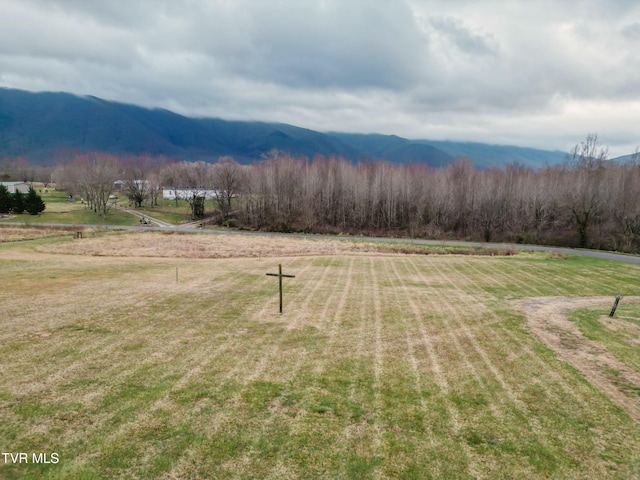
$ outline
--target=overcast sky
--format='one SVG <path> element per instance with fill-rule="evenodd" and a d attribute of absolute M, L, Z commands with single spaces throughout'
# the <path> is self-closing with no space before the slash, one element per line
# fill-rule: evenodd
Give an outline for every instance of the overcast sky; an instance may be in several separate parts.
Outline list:
<path fill-rule="evenodd" d="M 632 152 L 640 142 L 640 0 L 85 0 L 0 0 L 0 86 L 35 91 L 64 91 L 145 106 L 166 108 L 185 115 L 283 122 L 322 131 L 396 134 L 408 138 L 448 139 L 566 150 L 594 132 L 614 156 Z"/>

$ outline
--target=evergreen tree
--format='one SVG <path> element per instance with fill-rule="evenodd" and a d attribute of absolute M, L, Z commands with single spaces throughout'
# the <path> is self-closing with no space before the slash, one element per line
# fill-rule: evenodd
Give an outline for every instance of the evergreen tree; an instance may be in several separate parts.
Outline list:
<path fill-rule="evenodd" d="M 13 199 L 6 186 L 0 184 L 0 214 L 5 214 L 9 213 L 12 209 Z"/>
<path fill-rule="evenodd" d="M 13 194 L 12 211 L 16 214 L 20 214 L 24 212 L 25 208 L 25 197 L 23 193 L 18 190 Z"/>
<path fill-rule="evenodd" d="M 24 207 L 27 212 L 32 215 L 36 215 L 40 213 L 45 210 L 45 204 L 41 197 L 36 192 L 33 187 L 30 187 L 29 191 L 24 201 Z"/>

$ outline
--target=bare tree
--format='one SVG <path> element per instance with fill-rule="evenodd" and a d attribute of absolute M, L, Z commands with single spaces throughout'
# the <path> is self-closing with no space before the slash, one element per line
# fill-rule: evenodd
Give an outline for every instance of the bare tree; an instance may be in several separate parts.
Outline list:
<path fill-rule="evenodd" d="M 640 204 L 638 204 L 638 196 L 640 192 L 640 166 L 633 159 L 625 165 L 612 165 L 608 168 L 607 183 L 608 198 L 606 200 L 606 206 L 609 210 L 607 216 L 612 220 L 612 224 L 609 228 L 609 234 L 613 239 L 613 248 L 631 252 L 637 250 L 640 245 Z"/>
<path fill-rule="evenodd" d="M 173 162 L 168 164 L 161 169 L 159 173 L 159 179 L 161 184 L 168 188 L 168 190 L 173 191 L 173 194 L 175 202 L 175 206 L 178 207 L 179 198 L 178 191 L 183 185 L 181 185 L 182 179 L 184 177 L 183 172 L 186 168 L 184 163 Z"/>
<path fill-rule="evenodd" d="M 219 158 L 213 170 L 213 182 L 215 198 L 222 215 L 223 222 L 227 220 L 230 214 L 232 207 L 232 200 L 236 195 L 241 186 L 242 180 L 242 168 L 231 156 L 225 156 Z"/>
<path fill-rule="evenodd" d="M 137 208 L 142 207 L 143 202 L 148 198 L 149 192 L 148 182 L 147 182 L 146 178 L 132 178 L 134 177 L 128 179 L 125 183 L 125 188 L 131 205 L 132 204 Z"/>
<path fill-rule="evenodd" d="M 449 200 L 448 205 L 449 213 L 453 221 L 451 228 L 455 231 L 463 235 L 467 234 L 473 209 L 475 192 L 474 183 L 476 173 L 472 161 L 467 158 L 459 158 L 446 168 L 447 176 L 447 189 Z"/>
<path fill-rule="evenodd" d="M 213 184 L 212 165 L 201 161 L 193 163 L 183 163 L 181 176 L 183 188 L 180 192 L 180 197 L 188 202 L 192 219 L 202 218 L 205 213 L 205 202 L 207 193 L 213 189 Z"/>
<path fill-rule="evenodd" d="M 313 163 L 305 163 L 302 174 L 301 194 L 300 219 L 304 231 L 309 232 L 319 225 L 317 204 L 316 203 L 320 193 L 320 187 L 319 176 L 317 170 L 317 165 Z"/>
<path fill-rule="evenodd" d="M 600 147 L 596 134 L 590 134 L 585 141 L 575 146 L 568 156 L 566 168 L 563 176 L 565 180 L 564 197 L 569 208 L 577 231 L 579 247 L 588 247 L 590 230 L 594 224 L 599 221 L 602 211 L 602 184 L 604 168 L 604 163 L 607 159 L 608 151 L 607 147 Z"/>
<path fill-rule="evenodd" d="M 74 175 L 75 188 L 77 188 L 86 201 L 89 208 L 101 215 L 106 215 L 109 208 L 108 198 L 114 188 L 114 183 L 117 178 L 119 170 L 119 161 L 115 156 L 99 152 L 92 152 L 78 155 L 73 162 L 69 165 Z"/>
<path fill-rule="evenodd" d="M 129 158 L 124 162 L 125 180 L 124 188 L 130 201 L 136 208 L 140 208 L 145 201 L 154 194 L 157 199 L 158 180 L 152 185 L 149 179 L 157 169 L 155 159 L 147 155 L 142 156 Z"/>
<path fill-rule="evenodd" d="M 475 230 L 481 234 L 483 240 L 487 242 L 492 240 L 494 236 L 502 231 L 506 222 L 507 216 L 507 211 L 509 207 L 507 195 L 507 186 L 505 180 L 507 176 L 504 172 L 495 169 L 478 175 L 474 187 L 476 189 L 475 202 L 472 213 L 473 223 L 475 226 Z"/>

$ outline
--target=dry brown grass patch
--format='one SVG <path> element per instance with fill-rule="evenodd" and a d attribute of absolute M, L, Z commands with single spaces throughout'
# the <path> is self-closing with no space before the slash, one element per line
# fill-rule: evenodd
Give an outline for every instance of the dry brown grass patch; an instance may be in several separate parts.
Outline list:
<path fill-rule="evenodd" d="M 428 246 L 328 239 L 297 238 L 280 236 L 225 234 L 200 234 L 171 232 L 154 232 L 126 233 L 88 239 L 79 242 L 42 246 L 38 249 L 43 252 L 79 255 L 129 257 L 215 258 L 277 257 L 288 256 L 331 255 L 350 253 L 373 254 L 426 255 L 430 254 L 483 255 L 496 256 L 513 255 L 516 251 L 509 249 L 463 249 L 451 247 Z"/>
<path fill-rule="evenodd" d="M 156 232 L 145 232 L 93 238 L 71 243 L 43 246 L 38 249 L 43 252 L 79 255 L 131 257 L 209 258 L 285 256 L 336 254 L 353 250 L 352 245 L 342 242 L 335 242 L 323 240 L 293 239 L 282 237 L 252 236 L 241 235 L 167 234 Z"/>
<path fill-rule="evenodd" d="M 4 226 L 0 224 L 0 243 L 9 242 L 29 240 L 59 235 L 67 232 L 68 230 L 57 228 L 48 227 L 10 226 Z"/>

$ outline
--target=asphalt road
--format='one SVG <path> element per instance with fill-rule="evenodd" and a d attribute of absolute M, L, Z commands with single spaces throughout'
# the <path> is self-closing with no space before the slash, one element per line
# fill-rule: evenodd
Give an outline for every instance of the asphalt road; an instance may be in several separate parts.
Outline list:
<path fill-rule="evenodd" d="M 479 247 L 511 248 L 524 251 L 536 251 L 557 252 L 572 255 L 577 255 L 635 264 L 640 264 L 640 256 L 629 255 L 596 250 L 578 249 L 532 245 L 504 243 L 493 243 L 433 240 L 387 237 L 376 237 L 354 236 L 342 237 L 322 235 L 274 233 L 207 229 L 196 229 L 190 228 L 186 230 L 192 233 L 207 234 L 242 235 L 282 237 L 294 238 L 317 239 L 337 241 L 354 240 L 374 242 L 399 243 L 408 243 L 420 245 L 458 246 Z M 70 224 L 40 223 L 29 225 L 33 227 L 41 226 L 46 227 L 75 228 L 79 229 L 90 228 L 112 230 L 166 231 L 185 231 L 185 227 L 171 226 L 118 226 L 87 224 L 78 225 Z M 2 222 L 1 225 L 24 226 L 24 222 Z"/>

